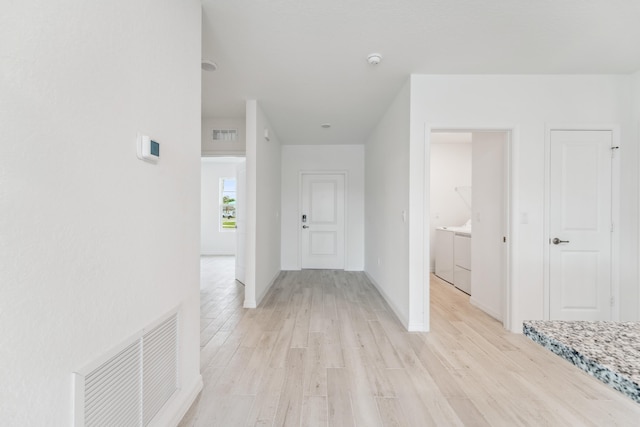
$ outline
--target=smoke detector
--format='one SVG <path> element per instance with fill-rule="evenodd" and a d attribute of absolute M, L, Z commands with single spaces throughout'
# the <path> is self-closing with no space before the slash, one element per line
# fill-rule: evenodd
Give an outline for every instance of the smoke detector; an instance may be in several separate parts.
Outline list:
<path fill-rule="evenodd" d="M 372 53 L 368 55 L 367 59 L 368 63 L 372 65 L 376 65 L 380 63 L 382 58 L 382 55 L 378 53 Z"/>

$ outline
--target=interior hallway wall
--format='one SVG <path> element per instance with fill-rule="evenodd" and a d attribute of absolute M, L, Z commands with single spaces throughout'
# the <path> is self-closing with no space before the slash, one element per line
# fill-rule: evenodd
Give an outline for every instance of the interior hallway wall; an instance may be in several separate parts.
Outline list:
<path fill-rule="evenodd" d="M 367 140 L 365 149 L 365 272 L 380 291 L 405 327 L 411 330 L 421 330 L 424 326 L 421 318 L 415 314 L 412 318 L 409 308 L 411 299 L 416 298 L 420 300 L 424 297 L 422 288 L 419 295 L 409 293 L 409 230 L 408 226 L 409 196 L 409 123 L 410 87 L 408 81 L 399 92 Z"/>
<path fill-rule="evenodd" d="M 246 130 L 247 140 L 246 163 L 247 168 L 246 183 L 247 196 L 246 201 L 247 229 L 245 287 L 245 307 L 250 308 L 256 307 L 260 302 L 279 273 L 281 264 L 281 221 L 280 217 L 281 201 L 281 144 L 269 121 L 256 100 L 248 100 L 246 106 Z M 265 129 L 269 130 L 269 141 L 265 137 Z"/>
<path fill-rule="evenodd" d="M 299 232 L 301 224 L 300 217 L 300 171 L 347 171 L 346 192 L 347 196 L 346 205 L 346 233 L 345 270 L 360 271 L 364 270 L 364 145 L 329 145 L 325 146 L 311 145 L 283 145 L 282 153 L 282 270 L 300 270 L 299 248 Z"/>
<path fill-rule="evenodd" d="M 632 121 L 631 76 L 587 75 L 556 75 L 552 76 L 524 75 L 463 76 L 439 75 L 412 75 L 411 80 L 411 169 L 410 174 L 411 218 L 419 218 L 428 213 L 428 203 L 424 205 L 425 124 L 452 127 L 482 128 L 486 126 L 503 127 L 515 126 L 512 216 L 512 268 L 514 312 L 509 326 L 512 331 L 520 331 L 523 319 L 543 319 L 544 245 L 548 238 L 544 232 L 545 125 L 572 125 L 619 124 L 621 129 L 621 241 L 619 246 L 620 284 L 621 295 L 632 295 L 634 308 L 621 303 L 621 319 L 637 318 L 637 300 L 638 280 L 637 273 L 638 251 L 638 156 L 637 121 Z M 412 259 L 429 259 L 420 244 L 423 234 L 420 224 L 411 222 Z M 410 289 L 422 288 L 422 267 L 417 263 L 411 267 Z M 526 224 L 521 222 L 524 213 L 527 218 Z"/>
<path fill-rule="evenodd" d="M 101 357 L 177 306 L 180 310 L 178 358 L 181 385 L 171 406 L 156 419 L 158 425 L 176 425 L 201 387 L 199 360 L 199 249 L 201 1 L 194 0 L 86 2 L 81 0 L 60 2 L 34 1 L 3 2 L 0 26 L 3 71 L 0 76 L 0 296 L 0 424 L 7 426 L 72 426 L 72 373 Z M 161 144 L 161 158 L 157 164 L 145 163 L 136 157 L 136 133 L 145 132 Z"/>
<path fill-rule="evenodd" d="M 633 108 L 632 109 L 631 126 L 629 139 L 640 147 L 640 70 L 631 76 L 631 83 L 632 89 L 630 92 L 632 99 Z M 635 290 L 635 298 L 632 292 L 633 288 L 629 286 L 627 298 L 620 301 L 621 307 L 621 312 L 626 315 L 621 320 L 640 320 L 640 284 Z M 626 277 L 622 275 L 621 280 L 627 282 L 631 282 L 636 278 L 640 279 L 640 273 L 638 269 L 640 265 L 640 259 L 638 259 L 634 269 L 630 268 L 626 270 Z M 638 251 L 638 245 L 640 245 L 640 236 L 636 236 L 637 240 L 635 250 Z M 640 222 L 640 214 L 637 218 L 636 223 Z M 640 223 L 638 224 L 637 234 L 640 230 Z M 636 156 L 640 155 L 640 148 Z M 640 179 L 640 174 L 636 179 Z M 640 183 L 638 187 L 640 193 Z M 640 252 L 636 252 L 639 257 Z M 640 159 L 637 159 L 639 165 Z"/>

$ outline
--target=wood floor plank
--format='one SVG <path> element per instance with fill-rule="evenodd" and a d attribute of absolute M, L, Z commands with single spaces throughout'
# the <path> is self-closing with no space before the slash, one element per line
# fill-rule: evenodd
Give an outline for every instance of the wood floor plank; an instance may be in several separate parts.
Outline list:
<path fill-rule="evenodd" d="M 246 423 L 247 426 L 272 426 L 275 418 L 281 391 L 285 380 L 285 367 L 280 367 L 276 368 L 266 367 L 264 371 L 254 404 L 249 412 Z"/>
<path fill-rule="evenodd" d="M 389 377 L 392 383 L 400 405 L 406 416 L 406 425 L 412 427 L 432 426 L 436 425 L 435 421 L 422 401 L 418 392 L 413 385 L 405 369 L 393 369 L 389 371 Z"/>
<path fill-rule="evenodd" d="M 355 425 L 351 403 L 348 375 L 346 368 L 329 368 L 327 371 L 327 386 L 328 422 L 329 426 L 340 427 L 347 427 Z"/>
<path fill-rule="evenodd" d="M 325 338 L 325 353 L 326 367 L 344 367 L 343 347 L 340 336 L 340 329 L 339 320 L 336 318 L 325 318 L 325 326 L 324 330 Z"/>
<path fill-rule="evenodd" d="M 328 421 L 327 396 L 306 396 L 304 399 L 302 413 L 301 427 L 328 427 Z"/>
<path fill-rule="evenodd" d="M 255 396 L 242 396 L 226 395 L 215 401 L 210 401 L 206 404 L 201 406 L 201 411 L 194 425 L 196 427 L 216 427 L 239 426 L 244 425 L 249 411 L 255 399 Z"/>
<path fill-rule="evenodd" d="M 264 367 L 267 365 L 277 338 L 277 333 L 273 332 L 264 332 L 258 345 L 253 352 L 242 373 L 237 380 L 234 387 L 231 392 L 242 395 L 253 395 L 257 394 L 258 388 L 265 372 Z"/>
<path fill-rule="evenodd" d="M 290 348 L 285 368 L 286 375 L 279 401 L 274 424 L 278 426 L 299 426 L 301 421 L 302 406 L 303 400 L 303 385 L 304 371 L 306 363 L 306 354 L 307 350 L 303 348 Z"/>
<path fill-rule="evenodd" d="M 325 334 L 321 332 L 314 332 L 309 334 L 309 346 L 307 350 L 307 364 L 304 377 L 304 396 L 327 396 L 327 366 L 325 354 Z"/>
<path fill-rule="evenodd" d="M 402 368 L 403 366 L 398 354 L 388 338 L 384 330 L 379 321 L 374 320 L 368 322 L 377 347 L 378 352 L 383 360 L 385 368 Z"/>
<path fill-rule="evenodd" d="M 407 332 L 364 273 L 327 270 L 282 271 L 258 308 L 250 310 L 242 307 L 244 287 L 233 279 L 233 257 L 203 257 L 201 261 L 201 365 L 204 387 L 182 421 L 180 426 L 281 426 L 285 425 L 354 426 L 541 426 L 545 425 L 624 426 L 638 425 L 640 405 L 608 387 L 527 338 L 504 330 L 500 323 L 469 303 L 469 296 L 432 276 L 430 313 L 432 331 L 428 333 Z"/>
<path fill-rule="evenodd" d="M 408 425 L 408 422 L 405 416 L 405 414 L 400 404 L 399 399 L 395 398 L 376 398 L 383 426 L 388 427 L 403 427 Z"/>

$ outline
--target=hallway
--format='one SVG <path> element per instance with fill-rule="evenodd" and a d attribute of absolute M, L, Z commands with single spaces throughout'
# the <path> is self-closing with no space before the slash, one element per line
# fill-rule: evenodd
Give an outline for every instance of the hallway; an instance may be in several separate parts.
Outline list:
<path fill-rule="evenodd" d="M 283 425 L 324 426 L 529 425 L 633 425 L 640 416 L 640 406 L 524 337 L 504 330 L 500 324 L 468 303 L 468 296 L 432 276 L 431 291 L 432 333 L 406 333 L 380 295 L 362 272 L 311 270 L 282 272 L 260 307 L 252 310 L 242 308 L 243 286 L 233 281 L 233 257 L 202 257 L 201 366 L 205 387 L 182 421 L 181 426 L 206 426 Z"/>

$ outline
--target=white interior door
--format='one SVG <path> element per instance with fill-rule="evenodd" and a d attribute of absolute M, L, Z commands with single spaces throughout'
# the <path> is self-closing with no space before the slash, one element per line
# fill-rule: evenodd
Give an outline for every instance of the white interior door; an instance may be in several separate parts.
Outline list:
<path fill-rule="evenodd" d="M 246 161 L 243 161 L 237 165 L 236 174 L 236 245 L 235 268 L 235 276 L 238 281 L 245 284 L 245 263 L 246 241 Z"/>
<path fill-rule="evenodd" d="M 472 133 L 472 227 L 471 292 L 472 302 L 497 319 L 503 320 L 506 273 L 507 202 L 507 148 L 509 133 L 505 131 L 477 131 Z"/>
<path fill-rule="evenodd" d="M 550 318 L 561 320 L 611 320 L 611 248 L 612 212 L 612 131 L 552 131 L 550 143 L 549 245 L 549 298 Z"/>
<path fill-rule="evenodd" d="M 344 269 L 345 199 L 345 176 L 341 174 L 310 174 L 304 173 L 302 176 L 300 225 L 301 229 L 301 269 Z"/>

